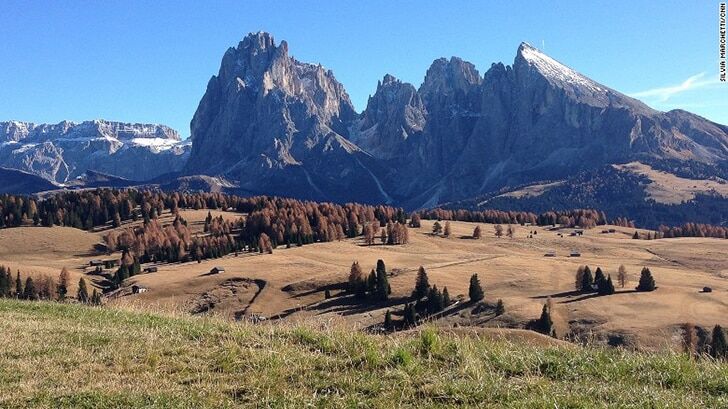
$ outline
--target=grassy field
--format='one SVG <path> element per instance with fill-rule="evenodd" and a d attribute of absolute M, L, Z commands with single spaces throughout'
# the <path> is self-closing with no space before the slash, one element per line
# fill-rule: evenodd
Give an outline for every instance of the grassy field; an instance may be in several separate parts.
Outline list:
<path fill-rule="evenodd" d="M 413 287 L 417 268 L 421 265 L 427 269 L 431 284 L 448 288 L 450 296 L 467 295 L 470 274 L 478 273 L 490 303 L 503 298 L 507 314 L 494 320 L 491 314 L 472 314 L 467 309 L 446 315 L 432 324 L 445 328 L 461 325 L 523 328 L 528 321 L 538 317 L 547 296 L 553 299 L 557 330 L 560 335 L 574 333 L 595 339 L 599 343 L 615 342 L 647 349 L 681 349 L 683 323 L 691 323 L 709 330 L 716 324 L 726 325 L 728 283 L 727 240 L 705 238 L 687 238 L 656 240 L 631 240 L 634 229 L 616 227 L 616 233 L 602 234 L 603 227 L 587 230 L 583 236 L 573 237 L 568 229 L 554 231 L 541 227 L 516 226 L 515 238 L 495 238 L 492 225 L 482 224 L 483 236 L 481 240 L 470 239 L 475 223 L 452 222 L 452 236 L 445 238 L 431 235 L 432 221 L 424 221 L 421 229 L 410 229 L 410 243 L 398 246 L 364 246 L 361 238 L 289 248 L 278 247 L 271 255 L 243 254 L 195 263 L 160 264 L 156 273 L 135 276 L 125 282 L 120 296 L 111 295 L 105 302 L 120 306 L 144 306 L 153 310 L 188 313 L 205 310 L 230 318 L 259 314 L 269 317 L 285 316 L 285 321 L 306 321 L 316 318 L 324 322 L 337 321 L 355 329 L 381 323 L 387 308 L 399 314 Z M 0 263 L 26 274 L 55 276 L 64 265 L 72 271 L 71 295 L 80 276 L 94 282 L 99 278 L 89 274 L 88 261 L 106 256 L 93 253 L 93 246 L 102 240 L 103 232 L 86 232 L 69 228 L 22 227 L 0 230 Z M 324 288 L 334 288 L 346 280 L 352 261 L 357 260 L 367 272 L 375 266 L 377 259 L 383 259 L 391 273 L 392 303 L 362 307 L 335 288 L 332 299 L 324 299 Z M 600 297 L 573 293 L 575 270 L 582 264 L 601 268 L 615 279 L 618 266 L 624 263 L 629 273 L 627 285 L 612 296 Z M 633 292 L 642 266 L 650 267 L 658 286 L 657 292 L 645 293 Z M 193 230 L 201 231 L 207 210 L 181 212 Z M 145 286 L 150 291 L 132 295 L 130 289 L 133 284 Z M 226 273 L 218 275 L 206 274 L 214 266 L 225 267 Z M 242 217 L 238 213 L 213 211 L 213 216 Z M 572 250 L 580 251 L 582 257 L 568 257 Z M 705 285 L 713 288 L 713 293 L 700 292 Z M 558 257 L 543 257 L 549 251 L 555 251 Z M 165 214 L 162 222 L 171 222 L 171 215 Z"/>
<path fill-rule="evenodd" d="M 197 318 L 39 302 L 0 301 L 0 407 L 58 407 L 81 408 L 140 407 L 238 407 L 261 406 L 288 407 L 431 407 L 454 406 L 485 407 L 671 407 L 726 407 L 728 403 L 728 364 L 705 360 L 692 360 L 684 354 L 651 354 L 538 342 L 512 342 L 476 335 L 456 334 L 432 328 L 386 336 L 370 335 L 335 328 L 295 325 L 258 326 L 236 324 L 212 318 Z"/>

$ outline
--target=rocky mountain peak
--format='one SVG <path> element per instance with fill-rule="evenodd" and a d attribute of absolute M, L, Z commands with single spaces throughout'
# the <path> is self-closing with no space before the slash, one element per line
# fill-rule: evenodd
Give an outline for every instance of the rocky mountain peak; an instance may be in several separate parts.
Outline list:
<path fill-rule="evenodd" d="M 464 94 L 471 91 L 475 87 L 481 84 L 482 80 L 478 71 L 472 63 L 463 60 L 457 57 L 451 57 L 450 60 L 443 58 L 436 59 L 428 69 L 423 83 L 420 87 L 419 92 L 423 99 L 428 100 L 435 94 L 447 96 L 456 93 Z"/>
<path fill-rule="evenodd" d="M 535 47 L 523 41 L 519 47 L 514 62 L 514 70 L 522 75 L 536 73 L 546 79 L 551 84 L 574 93 L 578 96 L 590 94 L 608 104 L 608 99 L 597 97 L 608 94 L 609 89 L 554 59 Z"/>

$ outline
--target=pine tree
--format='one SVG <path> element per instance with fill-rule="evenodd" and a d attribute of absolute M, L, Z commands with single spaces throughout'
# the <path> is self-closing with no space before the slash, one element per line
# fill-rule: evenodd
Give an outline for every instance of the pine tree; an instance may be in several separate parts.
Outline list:
<path fill-rule="evenodd" d="M 84 278 L 80 278 L 78 286 L 77 296 L 77 300 L 80 302 L 85 304 L 89 302 L 89 296 L 86 284 L 86 282 Z"/>
<path fill-rule="evenodd" d="M 606 282 L 606 278 L 603 272 L 600 267 L 597 267 L 594 277 L 594 284 L 597 288 L 597 290 L 598 290 L 604 286 Z"/>
<path fill-rule="evenodd" d="M 648 267 L 644 267 L 641 271 L 641 275 L 640 277 L 638 286 L 636 288 L 637 291 L 644 292 L 654 291 L 656 287 L 656 283 Z"/>
<path fill-rule="evenodd" d="M 598 287 L 598 294 L 602 296 L 605 295 L 609 295 L 614 294 L 615 291 L 613 283 L 611 278 L 611 274 L 607 279 L 603 279 L 599 281 L 597 285 Z"/>
<path fill-rule="evenodd" d="M 388 281 L 387 274 L 385 268 L 384 262 L 380 259 L 377 263 L 376 280 L 376 288 L 377 298 L 381 301 L 387 300 L 391 291 Z"/>
<path fill-rule="evenodd" d="M 589 267 L 585 266 L 582 279 L 581 291 L 586 293 L 588 292 L 592 292 L 593 290 L 593 280 L 591 271 Z"/>
<path fill-rule="evenodd" d="M 413 297 L 416 301 L 426 296 L 430 286 L 427 274 L 424 267 L 420 266 L 418 272 L 416 279 L 415 286 L 413 293 Z"/>
<path fill-rule="evenodd" d="M 443 309 L 442 296 L 436 285 L 433 285 L 430 289 L 427 296 L 427 309 L 429 314 L 434 314 L 441 311 Z"/>
<path fill-rule="evenodd" d="M 38 300 L 38 292 L 36 288 L 35 287 L 33 279 L 30 277 L 26 278 L 25 287 L 23 294 L 22 299 L 29 300 Z"/>
<path fill-rule="evenodd" d="M 551 301 L 550 299 L 543 305 L 542 313 L 538 321 L 538 326 L 544 334 L 551 336 L 556 335 L 554 334 L 553 321 L 551 315 Z"/>
<path fill-rule="evenodd" d="M 449 221 L 446 221 L 445 224 L 443 234 L 444 237 L 449 237 L 451 234 L 451 226 Z"/>
<path fill-rule="evenodd" d="M 442 295 L 442 302 L 443 308 L 447 308 L 451 303 L 449 292 L 446 286 L 443 288 Z"/>
<path fill-rule="evenodd" d="M 374 269 L 372 269 L 368 277 L 366 284 L 366 291 L 370 296 L 374 296 L 376 292 L 377 277 L 376 273 Z"/>
<path fill-rule="evenodd" d="M 495 315 L 498 316 L 499 316 L 505 313 L 505 307 L 503 302 L 502 299 L 498 299 L 495 310 Z"/>
<path fill-rule="evenodd" d="M 408 304 L 405 305 L 404 312 L 404 322 L 406 326 L 412 326 L 416 325 L 417 319 L 417 315 L 415 309 L 412 305 L 408 303 Z"/>
<path fill-rule="evenodd" d="M 384 324 L 383 324 L 385 329 L 388 330 L 389 330 L 393 329 L 393 325 L 392 316 L 390 310 L 387 310 L 385 314 Z"/>
<path fill-rule="evenodd" d="M 439 221 L 435 221 L 435 222 L 433 225 L 433 234 L 437 235 L 441 233 L 442 231 L 442 227 Z"/>
<path fill-rule="evenodd" d="M 714 358 L 719 359 L 724 359 L 728 358 L 728 344 L 725 333 L 720 325 L 716 325 L 713 329 L 712 333 L 711 346 L 711 354 Z"/>
<path fill-rule="evenodd" d="M 325 299 L 330 299 L 331 297 L 331 293 L 329 289 L 326 289 L 324 293 Z"/>
<path fill-rule="evenodd" d="M 502 225 L 498 224 L 497 224 L 494 226 L 495 236 L 499 238 L 503 236 L 503 229 Z"/>
<path fill-rule="evenodd" d="M 639 231 L 635 231 L 632 238 L 634 239 L 638 239 L 640 238 L 638 232 Z"/>
<path fill-rule="evenodd" d="M 478 302 L 484 298 L 484 292 L 480 282 L 477 274 L 473 274 L 470 279 L 469 292 L 469 297 L 472 302 Z"/>
<path fill-rule="evenodd" d="M 10 287 L 10 283 L 7 280 L 6 271 L 4 266 L 0 266 L 0 297 L 7 297 L 9 292 Z"/>
<path fill-rule="evenodd" d="M 91 304 L 94 305 L 100 305 L 101 301 L 100 296 L 96 289 L 94 287 L 91 297 Z"/>
<path fill-rule="evenodd" d="M 62 302 L 66 299 L 68 291 L 68 282 L 70 273 L 66 267 L 63 267 L 59 275 L 59 280 L 57 288 L 58 300 Z"/>
<path fill-rule="evenodd" d="M 23 288 L 23 284 L 20 277 L 20 271 L 17 271 L 16 279 L 15 284 L 15 294 L 16 298 L 22 298 L 24 293 Z"/>
<path fill-rule="evenodd" d="M 575 289 L 578 291 L 582 291 L 584 273 L 585 271 L 585 266 L 579 266 L 577 269 L 575 277 Z"/>

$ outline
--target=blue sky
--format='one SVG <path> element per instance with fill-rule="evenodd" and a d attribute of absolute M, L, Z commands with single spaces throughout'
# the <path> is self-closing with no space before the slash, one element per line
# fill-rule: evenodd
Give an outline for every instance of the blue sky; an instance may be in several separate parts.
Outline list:
<path fill-rule="evenodd" d="M 5 0 L 0 2 L 0 120 L 12 119 L 39 122 L 77 121 L 98 118 L 136 122 L 153 122 L 171 125 L 185 137 L 189 134 L 189 123 L 211 75 L 216 74 L 223 53 L 251 31 L 270 31 L 277 40 L 288 40 L 290 54 L 305 62 L 318 62 L 332 70 L 343 84 L 360 112 L 379 81 L 386 72 L 419 86 L 430 63 L 438 57 L 459 56 L 474 63 L 483 74 L 494 61 L 511 64 L 520 41 L 527 41 L 563 63 L 604 84 L 641 99 L 659 110 L 682 108 L 728 125 L 728 83 L 718 83 L 718 1 L 702 1 L 686 7 L 684 1 L 539 2 L 431 1 L 289 1 L 27 1 Z"/>

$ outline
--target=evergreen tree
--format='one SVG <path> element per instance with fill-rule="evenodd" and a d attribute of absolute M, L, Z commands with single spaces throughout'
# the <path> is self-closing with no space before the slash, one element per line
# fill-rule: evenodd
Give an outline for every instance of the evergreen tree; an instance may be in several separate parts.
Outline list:
<path fill-rule="evenodd" d="M 433 225 L 433 234 L 437 235 L 441 233 L 442 231 L 442 227 L 439 221 L 435 221 L 435 222 Z"/>
<path fill-rule="evenodd" d="M 495 315 L 498 316 L 499 316 L 505 313 L 505 307 L 503 302 L 502 299 L 498 299 L 495 310 Z"/>
<path fill-rule="evenodd" d="M 427 296 L 427 310 L 429 314 L 434 314 L 438 312 L 442 311 L 443 307 L 442 296 L 436 285 L 433 285 L 430 289 Z"/>
<path fill-rule="evenodd" d="M 80 302 L 85 304 L 89 302 L 89 296 L 86 284 L 86 282 L 84 278 L 80 278 L 78 286 L 77 296 L 77 300 Z"/>
<path fill-rule="evenodd" d="M 385 329 L 387 330 L 391 330 L 393 329 L 393 325 L 392 316 L 390 310 L 387 310 L 385 314 L 384 324 L 383 324 Z"/>
<path fill-rule="evenodd" d="M 417 317 L 415 309 L 412 305 L 408 303 L 408 304 L 405 305 L 404 312 L 404 322 L 406 326 L 412 326 L 416 325 L 417 321 Z"/>
<path fill-rule="evenodd" d="M 553 321 L 551 315 L 551 301 L 549 300 L 543 305 L 542 313 L 538 321 L 538 326 L 544 334 L 551 336 L 555 336 L 554 332 Z"/>
<path fill-rule="evenodd" d="M 503 236 L 503 226 L 499 224 L 497 224 L 494 226 L 495 236 L 499 238 Z"/>
<path fill-rule="evenodd" d="M 370 296 L 374 296 L 376 292 L 377 276 L 377 275 L 374 269 L 372 269 L 368 277 L 366 285 L 366 291 Z"/>
<path fill-rule="evenodd" d="M 656 283 L 648 267 L 644 267 L 641 271 L 641 275 L 640 277 L 638 286 L 636 288 L 637 291 L 644 292 L 654 291 L 656 287 Z"/>
<path fill-rule="evenodd" d="M 594 284 L 597 288 L 597 292 L 601 288 L 603 288 L 606 283 L 606 278 L 603 272 L 600 267 L 597 267 L 594 277 Z"/>
<path fill-rule="evenodd" d="M 324 293 L 325 299 L 330 299 L 331 297 L 331 293 L 329 289 L 326 289 Z"/>
<path fill-rule="evenodd" d="M 583 274 L 582 279 L 581 291 L 586 293 L 588 292 L 592 292 L 593 290 L 593 280 L 591 271 L 589 267 L 585 266 Z"/>
<path fill-rule="evenodd" d="M 638 232 L 639 231 L 635 231 L 632 237 L 634 239 L 638 239 L 640 238 Z"/>
<path fill-rule="evenodd" d="M 603 279 L 597 284 L 598 286 L 598 294 L 603 296 L 604 295 L 609 295 L 614 294 L 615 290 L 611 277 L 611 275 L 609 275 L 607 279 Z"/>
<path fill-rule="evenodd" d="M 469 292 L 469 297 L 471 302 L 478 302 L 484 298 L 484 292 L 480 282 L 477 274 L 473 274 L 470 279 Z"/>
<path fill-rule="evenodd" d="M 728 344 L 725 333 L 720 325 L 716 325 L 713 329 L 712 333 L 711 346 L 711 354 L 714 358 L 719 359 L 724 359 L 728 358 Z"/>
<path fill-rule="evenodd" d="M 451 303 L 451 299 L 447 288 L 446 285 L 443 289 L 442 294 L 442 302 L 443 308 L 447 308 Z"/>
<path fill-rule="evenodd" d="M 577 269 L 575 277 L 575 289 L 578 291 L 582 291 L 582 287 L 583 283 L 582 283 L 584 275 L 584 270 L 585 270 L 584 266 L 579 266 Z"/>
<path fill-rule="evenodd" d="M 24 293 L 23 288 L 23 284 L 20 277 L 20 271 L 17 271 L 16 279 L 15 284 L 15 294 L 16 298 L 22 298 Z"/>
<path fill-rule="evenodd" d="M 94 287 L 91 297 L 91 304 L 97 306 L 101 304 L 101 299 L 100 295 Z"/>
<path fill-rule="evenodd" d="M 385 270 L 385 266 L 383 260 L 378 260 L 377 264 L 376 281 L 376 288 L 377 298 L 382 301 L 387 300 L 391 291 L 388 281 L 387 274 Z"/>
<path fill-rule="evenodd" d="M 10 290 L 10 284 L 7 280 L 6 271 L 4 266 L 0 266 L 0 297 L 7 297 Z"/>
<path fill-rule="evenodd" d="M 426 296 L 430 287 L 428 277 L 424 267 L 420 266 L 418 272 L 416 279 L 415 286 L 413 293 L 413 297 L 416 301 Z"/>
<path fill-rule="evenodd" d="M 39 299 L 37 290 L 35 287 L 34 282 L 30 276 L 26 279 L 24 291 L 22 297 L 22 299 L 29 300 L 37 300 Z"/>
<path fill-rule="evenodd" d="M 597 283 L 598 281 L 605 280 L 606 278 L 601 268 L 599 267 L 597 267 L 597 268 L 594 275 L 594 282 Z"/>

